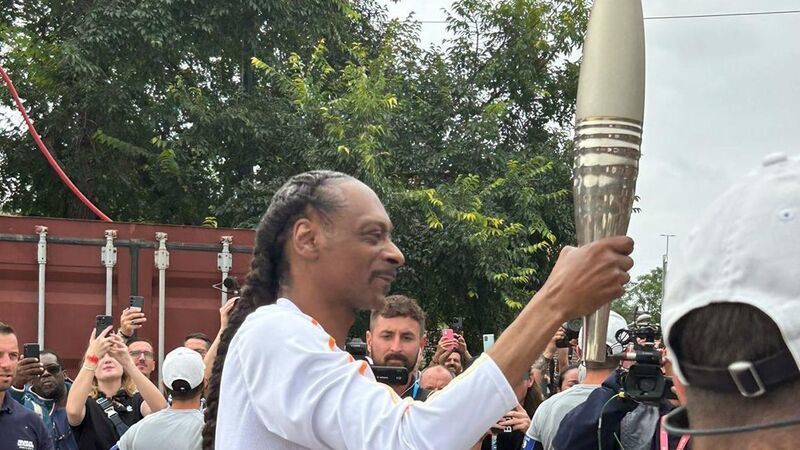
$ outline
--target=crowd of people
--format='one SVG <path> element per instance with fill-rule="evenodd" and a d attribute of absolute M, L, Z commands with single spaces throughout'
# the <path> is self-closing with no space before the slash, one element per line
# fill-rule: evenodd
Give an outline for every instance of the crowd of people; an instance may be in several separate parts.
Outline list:
<path fill-rule="evenodd" d="M 156 367 L 154 347 L 151 342 L 135 335 L 148 319 L 139 308 L 130 307 L 123 311 L 116 332 L 109 326 L 98 335 L 92 330 L 81 367 L 71 379 L 57 351 L 43 348 L 36 357 L 22 357 L 15 331 L 11 325 L 0 322 L 0 399 L 7 417 L 0 413 L 0 449 L 26 449 L 89 450 L 200 449 L 205 389 L 219 339 L 213 340 L 203 333 L 193 333 L 186 336 L 181 347 L 176 348 L 165 357 L 161 370 L 163 385 L 160 389 L 153 380 Z M 236 299 L 230 299 L 220 310 L 220 329 L 224 328 Z"/>
<path fill-rule="evenodd" d="M 216 338 L 194 332 L 166 356 L 161 368 L 162 387 L 154 384 L 155 357 L 152 343 L 135 335 L 148 319 L 138 307 L 124 310 L 117 329 L 92 330 L 80 371 L 68 375 L 57 352 L 43 349 L 37 357 L 22 357 L 13 327 L 0 322 L 0 449 L 363 449 L 628 449 L 795 448 L 800 442 L 800 419 L 793 414 L 800 376 L 800 314 L 796 278 L 800 261 L 800 161 L 774 156 L 757 172 L 730 189 L 700 221 L 669 277 L 660 325 L 610 312 L 604 362 L 583 360 L 582 337 L 567 339 L 567 320 L 584 315 L 622 294 L 631 266 L 632 241 L 624 237 L 607 238 L 579 248 L 564 248 L 544 285 L 492 346 L 473 356 L 461 330 L 430 334 L 424 310 L 410 295 L 386 295 L 405 257 L 391 240 L 392 225 L 381 202 L 369 187 L 346 175 L 321 170 L 294 176 L 276 193 L 257 230 L 252 266 L 240 298 L 231 299 L 220 310 L 220 328 Z M 358 310 L 371 310 L 364 359 L 344 351 L 348 333 Z M 425 357 L 429 336 L 438 339 L 432 357 Z M 379 383 L 374 374 L 391 373 Z"/>

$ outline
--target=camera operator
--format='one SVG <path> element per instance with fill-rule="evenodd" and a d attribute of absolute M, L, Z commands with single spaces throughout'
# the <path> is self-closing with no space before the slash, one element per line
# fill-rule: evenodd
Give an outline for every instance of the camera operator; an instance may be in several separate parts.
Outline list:
<path fill-rule="evenodd" d="M 611 310 L 609 320 L 608 331 L 606 340 L 607 356 L 605 363 L 595 363 L 587 364 L 585 377 L 579 384 L 552 396 L 543 402 L 536 411 L 529 429 L 526 434 L 525 449 L 542 449 L 549 450 L 554 448 L 554 440 L 564 417 L 572 410 L 585 401 L 593 391 L 600 387 L 601 383 L 619 366 L 623 346 L 616 340 L 616 332 L 621 329 L 625 329 L 627 324 L 623 317 Z"/>
<path fill-rule="evenodd" d="M 800 226 L 800 160 L 777 154 L 766 157 L 762 168 L 743 177 L 714 202 L 703 215 L 685 243 L 668 277 L 662 315 L 664 336 L 677 378 L 674 384 L 680 393 L 685 385 L 685 408 L 678 408 L 663 422 L 670 433 L 691 435 L 694 450 L 721 449 L 797 449 L 800 435 L 800 418 L 797 405 L 800 400 Z"/>
<path fill-rule="evenodd" d="M 425 314 L 414 299 L 401 295 L 386 296 L 386 302 L 382 309 L 372 311 L 370 318 L 370 329 L 366 334 L 367 349 L 374 365 L 379 366 L 388 366 L 405 367 L 408 371 L 409 376 L 406 384 L 391 386 L 401 398 L 409 397 L 415 400 L 425 400 L 430 392 L 420 386 L 418 366 L 420 362 L 422 351 L 427 341 L 425 334 Z"/>

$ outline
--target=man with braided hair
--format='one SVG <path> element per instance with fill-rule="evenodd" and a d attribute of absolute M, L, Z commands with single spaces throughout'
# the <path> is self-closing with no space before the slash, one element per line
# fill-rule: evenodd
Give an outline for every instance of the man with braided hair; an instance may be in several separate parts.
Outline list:
<path fill-rule="evenodd" d="M 511 386 L 526 372 L 563 321 L 586 314 L 623 293 L 632 261 L 628 256 L 634 245 L 628 237 L 613 237 L 577 249 L 565 247 L 548 280 L 490 350 L 450 384 L 423 403 L 401 398 L 388 386 L 376 382 L 366 362 L 355 360 L 341 348 L 358 310 L 381 309 L 397 269 L 405 263 L 403 255 L 391 240 L 392 224 L 380 200 L 371 189 L 354 178 L 336 172 L 316 171 L 296 175 L 277 191 L 257 230 L 253 260 L 241 297 L 221 340 L 210 382 L 203 448 L 232 449 L 415 449 L 468 448 L 518 402 Z"/>

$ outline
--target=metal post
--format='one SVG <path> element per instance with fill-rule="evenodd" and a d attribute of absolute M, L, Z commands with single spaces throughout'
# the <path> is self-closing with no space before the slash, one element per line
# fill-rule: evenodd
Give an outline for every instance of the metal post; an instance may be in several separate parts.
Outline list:
<path fill-rule="evenodd" d="M 101 263 L 106 269 L 106 282 L 105 305 L 105 315 L 112 315 L 112 298 L 113 276 L 113 268 L 115 267 L 117 260 L 117 250 L 114 246 L 114 240 L 117 236 L 117 230 L 110 229 L 105 231 L 106 244 L 101 250 Z"/>
<path fill-rule="evenodd" d="M 158 376 L 157 385 L 160 386 L 162 379 L 162 367 L 164 356 L 165 342 L 165 272 L 169 265 L 169 253 L 166 247 L 167 233 L 157 232 L 156 239 L 158 242 L 158 247 L 154 254 L 155 265 L 159 272 L 159 283 L 158 326 Z"/>
<path fill-rule="evenodd" d="M 674 237 L 677 235 L 671 234 L 663 234 L 659 235 L 666 238 L 666 250 L 664 255 L 662 255 L 662 294 L 661 299 L 663 304 L 665 293 L 668 266 L 669 242 L 670 237 Z"/>
<path fill-rule="evenodd" d="M 225 279 L 227 278 L 232 267 L 232 255 L 230 251 L 230 245 L 233 239 L 233 236 L 222 236 L 221 239 L 222 247 L 222 251 L 217 254 L 218 271 L 222 272 L 222 276 L 221 280 L 224 284 Z M 221 304 L 224 305 L 228 298 L 228 290 L 223 283 L 221 291 Z"/>
<path fill-rule="evenodd" d="M 37 338 L 40 348 L 44 348 L 45 320 L 45 274 L 47 259 L 47 242 L 46 238 L 48 233 L 48 227 L 42 226 L 36 226 L 35 231 L 39 236 L 37 252 L 37 259 L 39 271 L 38 274 L 38 315 Z"/>

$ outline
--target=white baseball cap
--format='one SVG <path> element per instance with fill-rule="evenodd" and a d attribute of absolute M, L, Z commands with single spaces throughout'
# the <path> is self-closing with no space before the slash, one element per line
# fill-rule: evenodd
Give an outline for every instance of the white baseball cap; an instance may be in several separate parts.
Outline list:
<path fill-rule="evenodd" d="M 615 334 L 620 330 L 627 329 L 627 323 L 621 315 L 614 311 L 610 311 L 608 325 L 606 340 L 606 356 L 618 356 L 622 354 L 624 349 L 617 339 Z M 580 329 L 578 342 L 580 346 L 583 341 L 583 328 Z"/>
<path fill-rule="evenodd" d="M 165 358 L 162 367 L 164 385 L 173 390 L 178 390 L 174 385 L 175 382 L 181 380 L 188 383 L 189 389 L 193 389 L 200 385 L 204 378 L 205 365 L 202 356 L 197 352 L 186 347 L 179 347 L 171 351 Z"/>
<path fill-rule="evenodd" d="M 691 311 L 716 303 L 743 303 L 757 308 L 773 320 L 780 331 L 790 353 L 784 355 L 784 364 L 800 366 L 800 160 L 775 153 L 765 158 L 761 168 L 743 177 L 714 202 L 702 216 L 690 235 L 682 242 L 681 251 L 668 271 L 662 311 L 662 330 L 670 353 L 675 355 L 669 335 L 674 325 Z M 776 363 L 777 355 L 760 361 L 738 361 L 725 368 L 712 368 L 720 377 L 716 378 L 717 383 L 736 387 L 743 396 L 760 396 L 766 386 L 780 384 L 783 380 L 769 379 L 775 371 L 767 369 L 765 362 Z M 691 384 L 697 369 L 686 364 L 682 371 L 678 361 L 673 361 L 674 370 L 684 384 Z"/>

